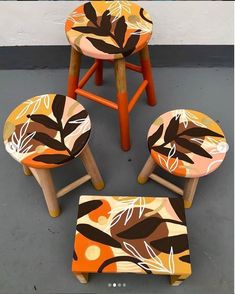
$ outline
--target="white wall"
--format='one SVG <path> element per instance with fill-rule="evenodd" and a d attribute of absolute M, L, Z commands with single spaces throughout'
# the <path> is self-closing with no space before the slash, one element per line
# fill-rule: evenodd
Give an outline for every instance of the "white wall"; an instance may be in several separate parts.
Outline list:
<path fill-rule="evenodd" d="M 150 44 L 166 44 L 170 45 L 191 44 L 216 44 L 220 45 L 227 44 L 233 44 L 233 1 L 139 1 L 138 3 L 149 11 L 154 22 L 154 34 Z M 66 45 L 67 41 L 64 34 L 64 24 L 66 16 L 77 6 L 79 2 L 69 1 L 0 1 L 0 46 L 31 45 Z"/>

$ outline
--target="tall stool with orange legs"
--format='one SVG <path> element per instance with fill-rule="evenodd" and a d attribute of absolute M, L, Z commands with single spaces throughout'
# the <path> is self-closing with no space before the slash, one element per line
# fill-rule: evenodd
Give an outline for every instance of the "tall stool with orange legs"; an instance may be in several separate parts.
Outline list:
<path fill-rule="evenodd" d="M 152 33 L 152 22 L 147 12 L 136 4 L 129 1 L 91 1 L 79 7 L 72 12 L 67 19 L 65 28 L 67 37 L 71 45 L 71 52 L 68 82 L 68 96 L 75 99 L 77 94 L 104 105 L 118 111 L 121 137 L 121 145 L 124 151 L 130 150 L 129 118 L 129 114 L 145 89 L 147 93 L 148 104 L 152 106 L 156 105 L 156 99 L 150 59 L 148 48 L 148 42 Z M 95 81 L 96 85 L 102 85 L 103 81 L 103 60 L 114 62 L 117 94 L 117 103 L 113 102 L 98 95 L 84 90 L 83 88 L 91 76 L 95 73 Z M 128 101 L 128 95 L 126 77 L 126 68 L 143 74 L 143 80 L 132 98 Z M 79 73 L 82 54 L 95 59 L 95 62 L 79 82 Z M 139 52 L 141 65 L 140 66 L 125 62 L 125 57 L 137 52 Z"/>

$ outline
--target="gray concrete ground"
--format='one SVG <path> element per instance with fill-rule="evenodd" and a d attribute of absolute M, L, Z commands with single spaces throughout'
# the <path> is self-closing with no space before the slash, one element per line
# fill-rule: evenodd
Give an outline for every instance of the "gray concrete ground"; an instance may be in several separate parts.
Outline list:
<path fill-rule="evenodd" d="M 107 186 L 100 194 L 107 195 L 137 195 L 172 196 L 175 195 L 152 181 L 142 186 L 137 183 L 136 178 L 148 155 L 146 140 L 147 129 L 156 117 L 166 111 L 178 108 L 192 108 L 206 113 L 219 122 L 225 133 L 230 146 L 225 162 L 217 171 L 200 181 L 193 207 L 186 211 L 191 252 L 193 275 L 179 287 L 170 287 L 166 277 L 125 274 L 91 274 L 88 285 L 81 285 L 71 273 L 71 265 L 78 197 L 82 194 L 98 194 L 89 183 L 72 192 L 66 197 L 61 199 L 62 214 L 58 219 L 49 218 L 41 191 L 32 177 L 25 177 L 19 164 L 9 157 L 1 143 L 0 154 L 1 158 L 0 179 L 1 190 L 0 195 L 0 294 L 29 293 L 175 293 L 228 294 L 233 293 L 233 175 L 233 70 L 226 68 L 160 68 L 154 70 L 157 92 L 159 101 L 156 107 L 146 106 L 145 94 L 139 101 L 130 117 L 131 124 L 132 148 L 130 152 L 122 152 L 119 146 L 119 135 L 117 115 L 114 111 L 82 98 L 80 100 L 90 113 L 93 125 L 93 130 L 90 144 Z M 12 70 L 10 71 L 0 71 L 1 128 L 9 112 L 19 103 L 29 97 L 50 92 L 66 93 L 67 70 Z M 58 188 L 83 174 L 84 170 L 78 159 L 70 164 L 52 171 Z M 105 87 L 96 88 L 91 81 L 87 87 L 101 94 L 115 99 L 115 91 L 112 69 L 105 71 Z M 140 79 L 133 73 L 128 72 L 128 83 L 130 94 L 133 92 Z M 126 283 L 125 287 L 110 288 L 108 283 Z"/>

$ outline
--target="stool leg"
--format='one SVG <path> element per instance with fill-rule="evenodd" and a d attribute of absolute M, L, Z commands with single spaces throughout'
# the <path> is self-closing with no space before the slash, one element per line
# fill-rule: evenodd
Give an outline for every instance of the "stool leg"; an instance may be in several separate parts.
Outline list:
<path fill-rule="evenodd" d="M 75 274 L 76 278 L 81 282 L 79 283 L 83 283 L 83 284 L 88 282 L 88 273 L 78 273 L 80 274 Z"/>
<path fill-rule="evenodd" d="M 150 155 L 149 157 L 143 168 L 140 173 L 138 177 L 138 182 L 141 184 L 145 184 L 147 182 L 150 175 L 154 170 L 156 165 L 154 161 Z"/>
<path fill-rule="evenodd" d="M 51 217 L 55 217 L 59 216 L 60 212 L 60 210 L 54 185 L 52 178 L 51 173 L 49 169 L 40 169 L 30 168 L 30 169 L 32 173 L 35 177 L 42 189 L 45 199 L 48 209 L 49 213 Z"/>
<path fill-rule="evenodd" d="M 77 89 L 78 85 L 80 68 L 81 58 L 81 53 L 80 53 L 77 51 L 71 46 L 70 63 L 69 67 L 68 86 L 67 95 L 72 98 L 76 99 L 76 95 L 75 90 Z"/>
<path fill-rule="evenodd" d="M 120 128 L 121 142 L 122 149 L 127 152 L 130 148 L 130 137 L 129 126 L 128 105 L 128 98 L 126 80 L 126 73 L 125 60 L 124 58 L 122 59 L 118 59 L 114 61 L 115 73 L 116 82 L 117 94 L 118 105 L 119 121 Z"/>
<path fill-rule="evenodd" d="M 140 56 L 142 71 L 144 79 L 148 81 L 148 84 L 146 88 L 148 103 L 150 106 L 154 106 L 155 105 L 157 100 L 156 98 L 154 86 L 154 82 L 152 72 L 152 70 L 150 58 L 148 47 L 148 45 L 146 45 L 140 52 Z"/>
<path fill-rule="evenodd" d="M 82 161 L 85 168 L 87 172 L 91 177 L 92 185 L 93 183 L 94 188 L 98 190 L 102 190 L 104 187 L 104 183 L 98 168 L 96 164 L 95 160 L 90 149 L 88 145 L 86 145 L 86 146 L 82 152 L 79 156 Z"/>
<path fill-rule="evenodd" d="M 196 190 L 198 184 L 199 178 L 188 178 L 190 179 L 186 179 L 185 185 L 184 187 L 184 191 L 183 195 L 184 203 L 185 208 L 190 208 L 192 204 L 193 200 Z"/>
<path fill-rule="evenodd" d="M 171 276 L 170 277 L 170 284 L 173 286 L 177 286 L 179 285 L 191 275 L 173 275 Z"/>
<path fill-rule="evenodd" d="M 99 86 L 103 84 L 103 61 L 99 59 L 96 59 L 96 63 L 98 64 L 95 74 L 95 83 L 98 87 Z"/>
<path fill-rule="evenodd" d="M 31 176 L 32 174 L 30 170 L 27 166 L 23 165 L 23 171 L 26 176 Z"/>

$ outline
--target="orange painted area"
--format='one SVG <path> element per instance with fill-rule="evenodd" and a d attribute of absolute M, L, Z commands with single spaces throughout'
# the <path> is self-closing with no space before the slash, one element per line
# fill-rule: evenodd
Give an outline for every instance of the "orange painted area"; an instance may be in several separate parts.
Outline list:
<path fill-rule="evenodd" d="M 95 222 L 98 222 L 99 217 L 102 216 L 107 217 L 105 218 L 109 217 L 109 213 L 111 209 L 109 202 L 105 200 L 102 200 L 102 205 L 96 209 L 90 212 L 88 215 L 91 220 Z"/>

